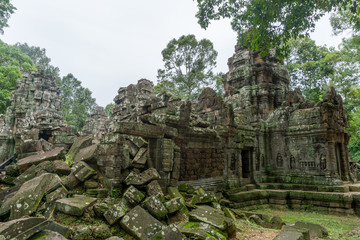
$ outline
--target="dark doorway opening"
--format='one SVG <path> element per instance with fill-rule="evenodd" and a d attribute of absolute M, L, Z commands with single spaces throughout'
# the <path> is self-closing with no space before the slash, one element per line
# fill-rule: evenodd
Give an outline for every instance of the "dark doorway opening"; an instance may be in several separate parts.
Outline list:
<path fill-rule="evenodd" d="M 342 145 L 341 143 L 337 143 L 336 146 L 336 157 L 338 168 L 339 174 L 341 178 L 344 178 L 346 174 L 345 173 L 345 164 L 343 156 Z"/>
<path fill-rule="evenodd" d="M 49 140 L 52 136 L 52 132 L 48 130 L 40 130 L 39 135 L 39 139 L 41 139 L 41 138 L 47 141 L 49 141 Z"/>
<path fill-rule="evenodd" d="M 252 155 L 252 151 L 250 150 L 242 150 L 241 154 L 242 160 L 242 177 L 245 178 L 249 178 L 251 173 L 251 169 Z"/>

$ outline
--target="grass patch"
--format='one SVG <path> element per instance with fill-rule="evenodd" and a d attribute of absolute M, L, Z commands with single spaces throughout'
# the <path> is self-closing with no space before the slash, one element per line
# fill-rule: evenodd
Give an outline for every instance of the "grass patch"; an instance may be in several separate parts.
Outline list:
<path fill-rule="evenodd" d="M 269 209 L 255 210 L 252 212 L 267 214 L 271 216 L 279 216 L 287 223 L 293 224 L 297 221 L 303 221 L 323 225 L 329 232 L 329 236 L 325 239 L 338 240 L 360 240 L 360 218 L 356 216 L 340 216 L 320 213 L 307 211 L 280 210 L 271 209 L 267 208 Z"/>

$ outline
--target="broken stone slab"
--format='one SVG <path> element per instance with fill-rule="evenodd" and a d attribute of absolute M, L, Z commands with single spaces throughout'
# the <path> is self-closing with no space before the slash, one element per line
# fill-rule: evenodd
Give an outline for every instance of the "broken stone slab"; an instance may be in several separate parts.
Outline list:
<path fill-rule="evenodd" d="M 183 198 L 182 194 L 179 192 L 178 188 L 174 187 L 168 187 L 167 190 L 170 197 L 173 198 L 181 197 Z"/>
<path fill-rule="evenodd" d="M 124 240 L 124 239 L 116 236 L 112 236 L 112 237 L 105 239 L 108 240 Z"/>
<path fill-rule="evenodd" d="M 145 196 L 146 195 L 134 187 L 132 186 L 131 186 L 124 192 L 123 196 L 127 203 L 129 203 L 131 205 L 136 205 L 140 203 L 143 199 Z"/>
<path fill-rule="evenodd" d="M 273 216 L 270 221 L 270 223 L 272 227 L 272 228 L 277 229 L 281 229 L 286 223 L 280 218 L 282 217 L 277 216 Z"/>
<path fill-rule="evenodd" d="M 294 225 L 284 225 L 282 228 L 282 232 L 297 232 L 301 233 L 304 240 L 310 240 L 310 233 L 308 229 L 297 227 Z"/>
<path fill-rule="evenodd" d="M 30 240 L 34 239 L 51 240 L 68 240 L 64 236 L 59 233 L 48 230 L 44 230 L 34 235 Z"/>
<path fill-rule="evenodd" d="M 164 196 L 164 194 L 160 185 L 157 180 L 155 180 L 151 181 L 146 187 L 147 191 L 147 193 L 149 196 L 156 195 L 160 195 Z"/>
<path fill-rule="evenodd" d="M 65 238 L 69 238 L 69 237 L 72 232 L 72 230 L 66 227 L 55 222 L 50 222 L 50 224 L 45 227 L 44 230 L 47 230 L 59 233 L 65 237 Z"/>
<path fill-rule="evenodd" d="M 74 172 L 74 176 L 82 182 L 83 182 L 91 177 L 91 176 L 96 174 L 95 170 L 91 168 L 88 164 L 82 161 L 78 162 L 73 165 Z"/>
<path fill-rule="evenodd" d="M 95 158 L 95 154 L 98 147 L 98 144 L 94 144 L 92 145 L 87 147 L 79 150 L 75 157 L 74 162 L 82 161 L 86 162 L 90 162 Z"/>
<path fill-rule="evenodd" d="M 10 204 L 11 208 L 10 215 L 10 220 L 19 218 L 23 216 L 30 215 L 35 212 L 40 203 L 42 198 L 46 194 L 49 189 L 49 183 L 52 182 L 56 178 L 58 178 L 58 175 L 46 173 L 42 175 L 24 183 L 11 200 Z"/>
<path fill-rule="evenodd" d="M 147 159 L 147 157 L 143 155 L 146 155 L 147 153 L 147 148 L 140 148 L 138 152 L 136 154 L 133 160 L 132 159 L 132 163 L 143 164 L 145 164 Z"/>
<path fill-rule="evenodd" d="M 19 174 L 19 170 L 17 166 L 18 165 L 9 165 L 4 168 L 4 169 L 6 173 L 6 175 L 13 177 L 17 177 Z"/>
<path fill-rule="evenodd" d="M 228 238 L 227 234 L 226 233 L 211 225 L 201 222 L 186 222 L 188 223 L 183 223 L 179 225 L 179 228 L 180 232 L 190 239 L 208 239 L 210 235 L 213 238 L 210 238 L 210 239 L 223 240 L 227 240 Z"/>
<path fill-rule="evenodd" d="M 66 198 L 66 197 L 68 193 L 68 191 L 63 187 L 59 187 L 59 188 L 52 192 L 47 195 L 46 196 L 46 202 L 49 203 L 57 200 L 60 199 Z"/>
<path fill-rule="evenodd" d="M 76 216 L 82 216 L 86 208 L 87 208 L 98 199 L 89 197 L 81 196 L 75 196 L 77 197 L 60 199 L 56 201 L 56 209 L 61 212 L 69 215 Z"/>
<path fill-rule="evenodd" d="M 215 202 L 217 201 L 215 194 L 212 192 L 207 192 L 200 188 L 200 189 L 197 190 L 197 194 L 192 197 L 190 204 L 194 206 L 194 205 Z"/>
<path fill-rule="evenodd" d="M 127 231 L 130 234 L 136 238 L 142 240 L 148 240 L 153 239 L 156 234 L 164 228 L 164 225 L 145 210 L 139 206 L 137 206 L 131 210 L 121 219 L 120 223 L 121 227 Z"/>
<path fill-rule="evenodd" d="M 92 239 L 91 232 L 91 228 L 88 226 L 84 225 L 80 225 L 76 227 L 74 233 L 73 240 L 90 240 Z"/>
<path fill-rule="evenodd" d="M 261 218 L 259 215 L 254 214 L 252 215 L 248 218 L 249 221 L 254 223 L 262 227 L 267 228 L 271 228 L 271 224 Z"/>
<path fill-rule="evenodd" d="M 107 211 L 109 208 L 108 204 L 104 203 L 99 203 L 95 204 L 93 208 L 96 216 L 100 218 L 100 217 L 104 217 L 103 216 Z"/>
<path fill-rule="evenodd" d="M 199 222 L 203 222 L 211 225 L 223 231 L 227 232 L 229 236 L 232 236 L 236 231 L 236 227 L 234 223 L 230 218 L 226 217 L 219 212 L 218 210 L 206 205 L 200 205 L 200 206 L 189 213 L 189 219 L 190 221 Z"/>
<path fill-rule="evenodd" d="M 282 232 L 276 236 L 273 240 L 305 240 L 302 233 L 293 231 L 288 231 L 290 232 Z"/>
<path fill-rule="evenodd" d="M 167 226 L 164 228 L 153 237 L 153 239 L 170 240 L 185 240 L 185 238 L 176 225 L 172 224 L 172 225 Z"/>
<path fill-rule="evenodd" d="M 167 214 L 168 212 L 166 208 L 162 202 L 162 197 L 159 195 L 154 195 L 145 199 L 143 203 L 144 208 L 152 215 L 158 219 L 160 220 L 164 218 Z"/>
<path fill-rule="evenodd" d="M 15 178 L 7 175 L 1 174 L 0 177 L 0 183 L 2 183 L 8 185 L 15 185 L 14 182 Z"/>
<path fill-rule="evenodd" d="M 104 216 L 107 221 L 110 225 L 112 225 L 122 218 L 126 213 L 127 212 L 127 208 L 124 204 L 120 202 L 119 204 L 116 204 L 109 208 L 104 214 Z"/>
<path fill-rule="evenodd" d="M 92 227 L 92 236 L 96 239 L 105 239 L 111 237 L 111 235 L 112 235 L 109 227 L 105 224 L 99 224 L 101 225 L 96 225 Z"/>
<path fill-rule="evenodd" d="M 42 231 L 45 227 L 51 223 L 51 222 L 44 218 L 34 217 L 32 218 L 22 218 L 3 223 L 0 224 L 0 239 L 3 235 L 4 239 L 7 239 L 25 240 L 27 239 L 36 233 Z"/>
<path fill-rule="evenodd" d="M 82 182 L 77 178 L 76 178 L 74 173 L 73 172 L 67 176 L 63 179 L 62 180 L 63 185 L 68 189 L 72 190 L 73 189 L 80 183 Z"/>
<path fill-rule="evenodd" d="M 144 185 L 150 182 L 151 181 L 160 179 L 160 176 L 156 169 L 152 168 L 150 168 L 139 174 L 134 173 L 136 172 L 131 172 L 124 181 L 127 185 Z"/>
<path fill-rule="evenodd" d="M 183 197 L 176 197 L 178 198 L 174 198 L 168 201 L 164 204 L 169 214 L 171 214 L 177 212 L 177 211 L 188 212 L 188 210 L 187 208 Z"/>
<path fill-rule="evenodd" d="M 92 144 L 92 140 L 93 140 L 92 136 L 88 135 L 89 136 L 85 136 L 76 138 L 70 149 L 67 154 L 68 158 L 75 160 L 77 154 L 79 153 L 80 149 L 86 148 Z"/>
<path fill-rule="evenodd" d="M 298 228 L 301 228 L 308 229 L 310 233 L 310 238 L 319 237 L 324 237 L 328 236 L 328 230 L 322 226 L 318 224 L 311 223 L 299 221 L 297 221 L 294 226 Z"/>
<path fill-rule="evenodd" d="M 24 171 L 30 167 L 32 165 L 36 165 L 42 162 L 46 161 L 50 161 L 60 159 L 63 154 L 64 147 L 59 147 L 47 152 L 41 154 L 35 155 L 34 155 L 21 159 L 17 162 L 17 165 L 20 170 Z"/>

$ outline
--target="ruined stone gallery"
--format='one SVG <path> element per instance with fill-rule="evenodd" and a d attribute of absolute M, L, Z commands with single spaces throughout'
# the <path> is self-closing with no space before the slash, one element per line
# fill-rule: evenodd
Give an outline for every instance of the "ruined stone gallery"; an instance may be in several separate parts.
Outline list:
<path fill-rule="evenodd" d="M 309 239 L 314 236 L 312 228 L 320 229 L 316 236 L 326 236 L 327 231 L 319 226 L 300 222 L 290 227 L 277 217 L 268 217 L 249 213 L 252 207 L 263 206 L 297 209 L 306 209 L 335 214 L 360 214 L 360 187 L 353 183 L 357 181 L 353 163 L 349 162 L 347 147 L 350 137 L 346 131 L 348 124 L 340 97 L 331 86 L 327 89 L 322 101 L 316 104 L 305 100 L 299 89 L 290 90 L 288 71 L 272 53 L 262 59 L 257 52 L 237 47 L 234 55 L 228 61 L 229 71 L 223 78 L 225 93 L 223 98 L 210 88 L 205 88 L 196 101 L 184 101 L 164 92 L 156 96 L 152 81 L 142 79 L 136 84 L 120 88 L 114 102 L 113 115 L 110 119 L 100 106 L 88 119 L 81 135 L 74 135 L 61 114 L 62 103 L 59 97 L 59 89 L 54 80 L 41 73 L 28 73 L 18 80 L 16 89 L 12 95 L 12 103 L 5 116 L 0 116 L 0 155 L 1 161 L 0 220 L 0 239 L 119 239 L 227 239 L 236 239 L 237 233 L 235 222 L 237 218 L 247 218 L 259 225 L 270 228 L 283 229 L 275 239 L 282 239 L 292 233 L 292 239 Z"/>

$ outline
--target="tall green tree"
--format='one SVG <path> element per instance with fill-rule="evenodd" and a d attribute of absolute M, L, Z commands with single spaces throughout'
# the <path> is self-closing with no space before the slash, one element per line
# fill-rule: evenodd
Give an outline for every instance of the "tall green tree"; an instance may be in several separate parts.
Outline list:
<path fill-rule="evenodd" d="M 4 28 L 9 26 L 8 25 L 7 23 L 9 18 L 11 14 L 13 14 L 16 9 L 10 2 L 10 0 L 1 0 L 0 3 L 0 33 L 3 34 L 4 32 Z"/>
<path fill-rule="evenodd" d="M 60 88 L 60 94 L 63 100 L 63 113 L 65 116 L 67 123 L 73 126 L 73 132 L 81 131 L 85 124 L 87 118 L 90 114 L 96 107 L 96 100 L 91 96 L 92 92 L 87 88 L 82 87 L 80 81 L 71 74 L 69 74 L 61 79 Z"/>
<path fill-rule="evenodd" d="M 54 67 L 54 66 L 50 64 L 51 60 L 46 54 L 46 49 L 35 46 L 30 46 L 26 43 L 22 44 L 20 43 L 16 43 L 15 46 L 32 59 L 33 63 L 37 65 L 38 70 L 42 70 L 48 75 L 52 75 L 55 79 L 59 77 L 59 73 L 60 71 L 58 67 Z"/>
<path fill-rule="evenodd" d="M 350 19 L 354 26 L 360 29 L 360 21 L 359 17 L 360 9 L 358 0 L 256 0 L 197 0 L 198 9 L 197 16 L 200 26 L 206 29 L 212 20 L 218 20 L 221 18 L 227 18 L 231 19 L 231 25 L 234 31 L 237 32 L 240 45 L 249 47 L 254 50 L 262 50 L 262 54 L 267 54 L 271 48 L 276 47 L 278 57 L 283 57 L 289 54 L 289 49 L 286 44 L 289 39 L 307 35 L 310 31 L 314 30 L 315 24 L 323 15 L 334 10 L 347 9 L 352 13 Z"/>
<path fill-rule="evenodd" d="M 164 69 L 158 69 L 158 90 L 162 88 L 170 91 L 176 95 L 180 95 L 187 99 L 194 99 L 195 97 L 202 88 L 211 84 L 214 80 L 213 68 L 216 66 L 216 62 L 217 52 L 214 50 L 212 41 L 205 39 L 198 41 L 194 35 L 184 35 L 178 39 L 174 39 L 170 41 L 162 52 L 164 64 Z"/>
<path fill-rule="evenodd" d="M 106 105 L 105 110 L 105 111 L 109 117 L 112 117 L 113 113 L 113 109 L 115 105 L 114 103 L 110 103 Z"/>
<path fill-rule="evenodd" d="M 318 102 L 322 99 L 322 93 L 330 83 L 335 73 L 335 67 L 339 60 L 339 53 L 332 48 L 328 48 L 325 46 L 317 46 L 314 41 L 309 38 L 300 38 L 296 39 L 292 39 L 287 43 L 290 50 L 290 53 L 289 57 L 284 59 L 285 64 L 289 71 L 291 81 L 290 82 L 291 87 L 293 88 L 297 87 L 301 89 L 306 99 Z"/>
<path fill-rule="evenodd" d="M 4 114 L 8 106 L 10 106 L 10 101 L 11 93 L 16 87 L 16 83 L 17 79 L 22 77 L 22 72 L 27 71 L 32 71 L 36 70 L 36 66 L 28 56 L 24 54 L 18 49 L 5 43 L 0 40 L 0 114 Z"/>

